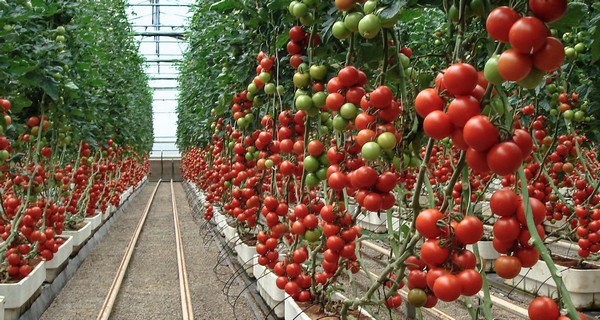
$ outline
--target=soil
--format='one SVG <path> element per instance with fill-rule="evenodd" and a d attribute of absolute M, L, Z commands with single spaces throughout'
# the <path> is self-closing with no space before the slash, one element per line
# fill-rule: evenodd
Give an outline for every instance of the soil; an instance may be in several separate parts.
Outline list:
<path fill-rule="evenodd" d="M 303 310 L 303 313 L 312 319 L 317 320 L 315 319 L 324 320 L 339 320 L 341 316 L 337 315 L 331 315 L 327 314 L 319 304 L 314 304 L 307 302 L 296 302 L 301 310 Z M 371 319 L 366 316 L 361 314 L 358 310 L 351 310 L 348 312 L 348 316 L 351 320 L 350 315 L 356 319 Z"/>
<path fill-rule="evenodd" d="M 74 225 L 70 224 L 65 224 L 65 230 L 73 231 L 77 231 L 84 227 L 86 224 L 85 220 L 80 222 Z"/>
<path fill-rule="evenodd" d="M 558 265 L 573 269 L 582 270 L 595 270 L 600 269 L 600 266 L 591 264 L 589 263 L 583 262 L 580 260 L 566 257 L 558 256 L 553 256 L 553 261 Z"/>

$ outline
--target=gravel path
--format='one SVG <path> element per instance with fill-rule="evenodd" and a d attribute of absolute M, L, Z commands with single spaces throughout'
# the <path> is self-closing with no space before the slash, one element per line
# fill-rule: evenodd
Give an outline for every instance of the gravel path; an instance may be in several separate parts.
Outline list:
<path fill-rule="evenodd" d="M 111 315 L 111 319 L 181 319 L 182 315 L 177 264 L 177 258 L 170 187 L 170 183 L 161 183 L 139 238 L 137 244 Z"/>
<path fill-rule="evenodd" d="M 195 220 L 192 216 L 192 211 L 187 201 L 182 185 L 178 183 L 174 185 L 183 241 L 191 296 L 195 319 L 221 319 L 226 320 L 241 319 L 255 319 L 247 302 L 242 296 L 233 307 L 228 303 L 223 291 L 224 284 L 218 281 L 213 269 L 217 263 L 219 252 L 214 240 L 206 241 L 214 235 L 206 227 L 200 228 L 204 224 L 203 215 L 196 214 Z M 227 276 L 233 273 L 228 266 L 219 267 L 219 279 L 227 280 Z M 230 295 L 239 294 L 243 289 L 235 280 L 229 291 Z M 235 297 L 228 299 L 233 302 Z"/>
<path fill-rule="evenodd" d="M 69 319 L 95 319 L 98 315 L 99 311 L 108 292 L 127 245 L 130 240 L 136 225 L 153 190 L 155 183 L 145 185 L 138 195 L 132 199 L 130 204 L 104 237 L 93 250 L 74 275 L 43 315 L 41 319 L 46 320 Z"/>
<path fill-rule="evenodd" d="M 182 315 L 178 279 L 170 185 L 164 182 L 159 188 L 141 233 L 118 297 L 110 319 L 181 319 Z M 235 298 L 243 289 L 240 281 L 233 281 L 229 289 L 229 299 L 223 292 L 224 283 L 234 273 L 222 256 L 210 230 L 200 227 L 205 223 L 201 216 L 193 217 L 181 184 L 174 185 L 180 220 L 190 290 L 195 319 L 255 319 L 252 309 L 243 295 L 234 303 Z M 41 318 L 45 320 L 70 319 L 95 319 L 107 294 L 127 246 L 155 185 L 151 183 L 146 185 L 134 199 L 124 213 L 94 249 Z M 213 270 L 219 260 L 218 276 Z"/>

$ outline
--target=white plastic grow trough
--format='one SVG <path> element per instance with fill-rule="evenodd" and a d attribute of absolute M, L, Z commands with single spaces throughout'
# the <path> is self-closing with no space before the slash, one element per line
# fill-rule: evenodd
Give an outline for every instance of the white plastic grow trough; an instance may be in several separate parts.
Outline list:
<path fill-rule="evenodd" d="M 576 308 L 585 309 L 597 308 L 600 307 L 600 269 L 575 269 L 562 266 L 557 264 L 556 266 Z M 548 296 L 554 299 L 558 297 L 557 288 L 544 261 L 540 260 L 530 269 L 523 268 L 516 278 L 508 280 L 504 280 L 506 284 L 517 287 L 522 290 L 540 295 Z"/>
<path fill-rule="evenodd" d="M 85 242 L 91 235 L 92 230 L 92 226 L 90 221 L 85 221 L 85 223 L 83 227 L 78 230 L 66 230 L 61 234 L 71 236 L 73 241 L 73 251 L 78 251 Z"/>
<path fill-rule="evenodd" d="M 308 315 L 304 313 L 303 308 L 298 305 L 294 299 L 292 299 L 286 292 L 285 297 L 285 320 L 315 320 Z M 359 319 L 374 319 L 367 311 L 359 307 L 358 310 L 361 316 Z M 333 301 L 342 301 L 346 300 L 346 297 L 336 291 L 332 296 Z"/>
<path fill-rule="evenodd" d="M 282 318 L 285 316 L 285 303 L 281 301 L 283 301 L 285 297 L 285 292 L 277 287 L 276 282 L 277 276 L 273 272 L 269 270 L 262 266 L 263 272 L 257 275 L 256 274 L 257 284 L 257 288 L 258 292 L 263 299 L 270 308 L 273 309 L 273 312 L 277 317 Z"/>
<path fill-rule="evenodd" d="M 73 248 L 73 238 L 70 236 L 63 236 L 66 238 L 63 244 L 59 247 L 58 251 L 54 255 L 53 259 L 45 262 L 46 270 L 46 275 L 45 282 L 52 282 L 62 270 L 62 267 L 68 259 L 72 252 Z"/>
<path fill-rule="evenodd" d="M 229 225 L 227 222 L 224 230 L 225 238 L 227 245 L 231 247 L 233 249 L 239 242 L 240 244 L 239 236 L 236 228 Z"/>
<path fill-rule="evenodd" d="M 384 212 L 379 213 L 375 212 L 367 211 L 365 215 L 361 214 L 357 220 L 358 225 L 362 228 L 376 233 L 383 233 L 387 232 L 387 214 Z"/>
<path fill-rule="evenodd" d="M 493 271 L 494 267 L 494 263 L 496 259 L 501 255 L 494 249 L 492 241 L 480 241 L 476 244 L 478 244 L 478 248 L 480 257 L 484 266 L 484 270 L 487 272 Z M 465 247 L 469 250 L 473 251 L 473 245 L 468 245 Z"/>
<path fill-rule="evenodd" d="M 90 217 L 86 217 L 85 220 L 90 222 L 92 230 L 93 231 L 97 230 L 102 224 L 102 215 L 100 212 L 96 212 L 96 213 L 94 216 Z"/>
<path fill-rule="evenodd" d="M 0 284 L 0 296 L 4 296 L 3 316 L 5 320 L 14 320 L 18 319 L 20 315 L 28 306 L 34 296 L 41 287 L 46 277 L 46 271 L 45 262 L 41 261 L 31 272 L 29 275 L 17 283 L 10 283 Z"/>
<path fill-rule="evenodd" d="M 229 226 L 228 225 L 225 216 L 221 214 L 219 209 L 215 207 L 213 212 L 213 216 L 215 220 L 217 230 L 218 230 L 221 235 L 224 235 L 225 228 Z"/>
<path fill-rule="evenodd" d="M 256 254 L 256 246 L 249 246 L 242 242 L 235 246 L 235 250 L 237 253 L 237 257 L 240 264 L 245 270 L 246 274 L 253 279 L 254 276 L 252 264 L 254 259 L 253 259 Z"/>
<path fill-rule="evenodd" d="M 4 313 L 4 302 L 5 298 L 2 296 L 0 296 L 0 320 L 5 320 Z"/>

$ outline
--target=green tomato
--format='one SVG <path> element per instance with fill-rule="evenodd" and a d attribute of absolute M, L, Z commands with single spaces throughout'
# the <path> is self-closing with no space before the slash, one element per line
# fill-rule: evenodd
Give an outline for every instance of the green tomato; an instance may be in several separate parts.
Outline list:
<path fill-rule="evenodd" d="M 567 110 L 563 113 L 563 117 L 565 120 L 569 120 L 573 119 L 574 115 L 574 114 L 573 110 Z"/>
<path fill-rule="evenodd" d="M 0 161 L 7 161 L 5 160 L 9 159 L 10 155 L 8 151 L 6 150 L 0 150 Z"/>
<path fill-rule="evenodd" d="M 298 98 L 299 96 L 304 95 L 308 95 L 308 91 L 306 90 L 301 89 L 297 89 L 294 94 L 294 100 Z"/>
<path fill-rule="evenodd" d="M 301 95 L 297 97 L 295 101 L 295 105 L 298 110 L 302 110 L 306 111 L 312 108 L 313 106 L 313 101 L 311 97 L 307 95 Z"/>
<path fill-rule="evenodd" d="M 254 114 L 250 113 L 249 113 L 244 116 L 244 117 L 248 123 L 248 124 L 252 123 L 255 119 L 255 118 Z"/>
<path fill-rule="evenodd" d="M 309 73 L 310 77 L 314 80 L 324 80 L 327 74 L 327 67 L 323 65 L 311 65 L 310 68 Z"/>
<path fill-rule="evenodd" d="M 278 85 L 277 88 L 277 92 L 279 95 L 283 95 L 285 91 L 284 88 L 284 86 L 282 85 Z"/>
<path fill-rule="evenodd" d="M 328 158 L 327 157 L 327 152 L 323 152 L 318 158 L 321 165 L 326 167 L 329 166 L 330 162 Z"/>
<path fill-rule="evenodd" d="M 235 142 L 234 141 L 230 141 L 228 144 L 228 148 L 231 149 L 235 146 Z"/>
<path fill-rule="evenodd" d="M 253 160 L 253 154 L 249 152 L 246 152 L 245 157 L 246 160 L 249 161 Z"/>
<path fill-rule="evenodd" d="M 585 113 L 583 111 L 579 110 L 574 113 L 574 120 L 577 122 L 582 122 L 585 118 Z"/>
<path fill-rule="evenodd" d="M 255 98 L 255 93 L 249 92 L 247 94 L 247 99 L 249 100 L 253 100 L 254 96 Z"/>
<path fill-rule="evenodd" d="M 495 85 L 499 85 L 506 81 L 502 78 L 499 73 L 498 68 L 498 56 L 494 54 L 486 63 L 484 69 L 484 76 L 488 82 L 489 82 Z"/>
<path fill-rule="evenodd" d="M 58 35 L 64 35 L 66 34 L 66 30 L 64 26 L 59 26 L 56 31 Z"/>
<path fill-rule="evenodd" d="M 230 181 L 225 181 L 224 183 L 224 187 L 229 188 L 231 185 Z"/>
<path fill-rule="evenodd" d="M 271 79 L 271 74 L 267 72 L 261 72 L 258 76 L 259 80 L 265 84 L 267 84 Z"/>
<path fill-rule="evenodd" d="M 301 18 L 300 19 L 301 24 L 304 26 L 309 27 L 313 25 L 315 21 L 314 16 L 313 17 L 312 13 L 307 13 L 306 15 Z"/>
<path fill-rule="evenodd" d="M 359 21 L 358 27 L 358 31 L 360 35 L 367 39 L 372 39 L 377 36 L 381 29 L 381 24 L 380 20 L 378 16 L 374 14 L 368 14 Z"/>
<path fill-rule="evenodd" d="M 306 186 L 307 186 L 310 188 L 317 187 L 320 180 L 319 179 L 316 175 L 312 173 L 308 173 L 306 176 L 305 181 Z"/>
<path fill-rule="evenodd" d="M 377 144 L 385 151 L 391 150 L 396 146 L 397 140 L 395 134 L 394 134 L 390 132 L 384 132 L 377 137 Z"/>
<path fill-rule="evenodd" d="M 265 93 L 270 95 L 275 94 L 277 89 L 276 88 L 275 84 L 271 83 L 267 83 L 264 87 L 264 89 Z"/>
<path fill-rule="evenodd" d="M 361 153 L 362 157 L 367 160 L 370 161 L 378 159 L 381 154 L 381 148 L 379 144 L 375 142 L 367 142 L 362 146 Z"/>
<path fill-rule="evenodd" d="M 248 123 L 244 117 L 242 117 L 238 119 L 237 122 L 238 127 L 242 128 L 242 129 L 246 127 L 248 124 Z"/>
<path fill-rule="evenodd" d="M 363 13 L 356 11 L 358 12 L 353 12 L 346 15 L 344 19 L 344 25 L 349 31 L 353 32 L 357 32 L 358 30 L 358 25 L 360 20 L 364 17 Z"/>
<path fill-rule="evenodd" d="M 327 169 L 326 167 L 322 167 L 317 170 L 315 174 L 317 178 L 321 181 L 323 181 L 327 179 Z"/>
<path fill-rule="evenodd" d="M 544 79 L 546 73 L 535 68 L 532 68 L 532 69 L 528 75 L 523 79 L 517 82 L 520 86 L 525 88 L 528 89 L 533 89 L 537 87 Z"/>
<path fill-rule="evenodd" d="M 56 41 L 59 42 L 64 43 L 66 39 L 65 38 L 64 36 L 60 35 L 56 37 Z"/>
<path fill-rule="evenodd" d="M 322 230 L 320 226 L 319 226 L 313 230 L 306 230 L 303 236 L 304 239 L 309 242 L 313 243 L 320 240 L 322 234 Z"/>
<path fill-rule="evenodd" d="M 577 52 L 574 48 L 570 47 L 567 47 L 563 50 L 565 50 L 565 55 L 568 59 L 573 60 L 577 58 Z"/>
<path fill-rule="evenodd" d="M 265 167 L 269 169 L 273 167 L 274 166 L 274 162 L 270 159 L 267 159 L 265 162 Z"/>
<path fill-rule="evenodd" d="M 344 40 L 350 36 L 351 32 L 351 31 L 346 28 L 345 24 L 341 21 L 337 21 L 333 24 L 332 29 L 332 33 L 335 38 L 340 40 Z"/>
<path fill-rule="evenodd" d="M 483 4 L 481 0 L 471 0 L 469 7 L 472 14 L 472 15 L 476 16 L 483 17 L 484 13 L 484 8 Z"/>
<path fill-rule="evenodd" d="M 586 48 L 585 44 L 580 42 L 581 43 L 577 43 L 574 48 L 577 53 L 581 53 L 585 52 L 587 48 Z"/>
<path fill-rule="evenodd" d="M 316 157 L 312 156 L 308 155 L 310 156 L 305 157 L 303 161 L 304 169 L 308 172 L 315 172 L 319 169 L 320 165 L 319 161 Z"/>
<path fill-rule="evenodd" d="M 259 96 L 255 96 L 252 100 L 253 100 L 253 106 L 255 107 L 259 107 L 263 105 L 264 103 L 263 99 Z"/>
<path fill-rule="evenodd" d="M 298 88 L 303 88 L 307 87 L 310 83 L 311 79 L 309 74 L 307 73 L 302 73 L 296 72 L 293 77 L 293 81 L 294 85 Z"/>
<path fill-rule="evenodd" d="M 338 114 L 333 118 L 332 123 L 333 128 L 338 131 L 342 131 L 346 129 L 348 126 L 349 122 L 341 116 Z"/>
<path fill-rule="evenodd" d="M 346 103 L 344 104 L 343 104 L 339 112 L 339 113 L 343 118 L 347 120 L 351 120 L 355 118 L 357 114 L 358 110 L 356 106 L 354 104 L 350 103 Z"/>
<path fill-rule="evenodd" d="M 317 92 L 313 94 L 312 99 L 313 105 L 318 108 L 321 108 L 325 106 L 326 102 L 327 95 L 325 92 L 321 91 L 322 92 Z M 325 114 L 328 118 L 328 114 L 326 112 Z"/>
<path fill-rule="evenodd" d="M 402 53 L 399 54 L 400 58 L 401 65 L 402 65 L 404 69 L 408 68 L 409 64 L 410 64 L 410 60 L 407 56 Z"/>
<path fill-rule="evenodd" d="M 248 92 L 254 94 L 256 94 L 259 90 L 257 86 L 253 83 L 250 83 L 247 87 Z"/>
<path fill-rule="evenodd" d="M 321 110 L 314 106 L 307 110 L 306 111 L 307 115 L 310 117 L 314 117 L 318 115 L 319 115 L 320 111 Z"/>
<path fill-rule="evenodd" d="M 312 7 L 316 6 L 317 2 L 317 0 L 302 0 L 302 2 L 306 5 L 310 7 Z"/>
<path fill-rule="evenodd" d="M 370 14 L 374 12 L 376 10 L 377 6 L 377 1 L 375 0 L 369 0 L 364 3 L 363 9 L 365 13 L 366 14 Z"/>
<path fill-rule="evenodd" d="M 557 116 L 558 114 L 558 110 L 556 109 L 551 109 L 550 111 L 550 115 L 553 116 Z"/>
<path fill-rule="evenodd" d="M 307 15 L 308 11 L 308 7 L 307 5 L 303 3 L 298 2 L 293 6 L 292 11 L 292 15 L 299 19 Z"/>

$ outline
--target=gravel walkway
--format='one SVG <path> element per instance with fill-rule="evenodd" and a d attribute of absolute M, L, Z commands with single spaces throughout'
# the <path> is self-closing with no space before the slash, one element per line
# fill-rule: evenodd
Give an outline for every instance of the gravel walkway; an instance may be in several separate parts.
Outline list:
<path fill-rule="evenodd" d="M 137 196 L 131 200 L 130 204 L 104 237 L 93 250 L 74 275 L 43 315 L 41 319 L 46 320 L 69 319 L 95 319 L 98 315 L 100 309 L 107 294 L 129 241 L 155 185 L 154 183 L 147 183 Z"/>
<path fill-rule="evenodd" d="M 170 187 L 169 183 L 162 183 L 158 190 L 140 237 L 112 313 L 110 319 L 181 319 L 182 315 L 179 288 Z M 180 220 L 190 290 L 195 319 L 255 319 L 252 309 L 243 295 L 234 302 L 235 298 L 244 289 L 240 281 L 233 281 L 228 291 L 228 297 L 223 292 L 224 282 L 229 280 L 233 273 L 213 239 L 214 233 L 204 226 L 204 221 L 201 216 L 193 217 L 181 184 L 174 184 Z M 46 320 L 67 319 L 95 319 L 107 294 L 127 246 L 155 185 L 149 182 L 133 200 L 127 210 L 112 227 L 104 238 L 93 250 L 72 278 L 40 319 Z M 213 271 L 218 262 L 217 274 Z"/>

